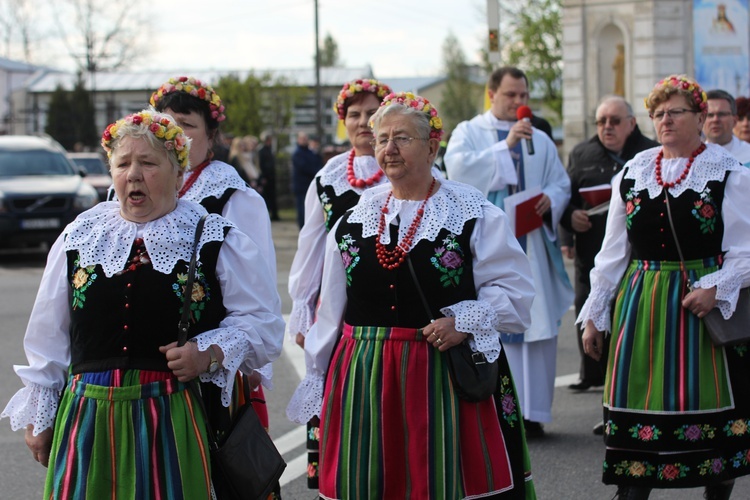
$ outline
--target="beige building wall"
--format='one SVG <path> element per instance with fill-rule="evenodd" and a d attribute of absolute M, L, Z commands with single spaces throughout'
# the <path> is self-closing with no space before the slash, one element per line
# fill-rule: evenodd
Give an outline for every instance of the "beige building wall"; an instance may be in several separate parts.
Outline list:
<path fill-rule="evenodd" d="M 657 81 L 671 73 L 685 73 L 690 75 L 693 69 L 692 0 L 643 0 L 625 1 L 603 0 L 564 0 L 562 21 L 563 45 L 563 121 L 564 133 L 563 158 L 577 144 L 595 134 L 594 116 L 596 107 L 602 97 L 614 93 L 616 80 L 615 63 L 618 43 L 623 46 L 622 92 L 624 96 L 632 105 L 639 125 L 644 134 L 654 138 L 654 129 L 642 102 Z"/>

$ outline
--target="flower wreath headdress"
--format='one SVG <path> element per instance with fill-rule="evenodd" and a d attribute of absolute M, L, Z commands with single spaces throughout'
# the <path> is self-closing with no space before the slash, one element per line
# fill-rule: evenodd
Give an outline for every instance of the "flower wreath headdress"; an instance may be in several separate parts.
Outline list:
<path fill-rule="evenodd" d="M 654 90 L 662 88 L 669 88 L 669 87 L 686 92 L 691 94 L 695 103 L 701 111 L 705 111 L 707 108 L 707 95 L 696 81 L 693 80 L 684 75 L 671 75 L 661 80 L 654 86 Z M 649 97 L 645 97 L 644 102 L 647 108 L 649 107 Z"/>
<path fill-rule="evenodd" d="M 167 151 L 174 151 L 181 169 L 187 168 L 189 160 L 189 140 L 183 129 L 176 124 L 173 117 L 167 114 L 160 113 L 152 109 L 147 109 L 127 116 L 108 126 L 103 132 L 101 145 L 107 153 L 108 159 L 112 154 L 112 142 L 121 136 L 120 131 L 123 126 L 127 124 L 136 125 L 149 132 L 157 138 L 164 141 L 164 146 Z"/>
<path fill-rule="evenodd" d="M 430 138 L 440 139 L 443 133 L 443 126 L 441 118 L 438 115 L 437 109 L 426 98 L 414 94 L 410 92 L 401 92 L 397 93 L 391 93 L 386 96 L 380 106 L 388 106 L 394 103 L 400 104 L 404 106 L 414 108 L 422 112 L 428 117 L 431 130 L 430 134 Z"/>
<path fill-rule="evenodd" d="M 345 83 L 339 93 L 333 108 L 337 113 L 339 119 L 345 120 L 345 100 L 361 92 L 368 92 L 372 93 L 381 100 L 388 94 L 392 93 L 392 89 L 387 85 L 375 79 L 358 79 Z"/>
<path fill-rule="evenodd" d="M 195 78 L 191 77 L 182 76 L 175 78 L 171 78 L 152 94 L 150 100 L 150 104 L 155 107 L 164 96 L 174 92 L 183 92 L 208 102 L 212 119 L 213 117 L 218 123 L 226 119 L 224 112 L 225 108 L 222 104 L 220 97 L 210 85 Z"/>

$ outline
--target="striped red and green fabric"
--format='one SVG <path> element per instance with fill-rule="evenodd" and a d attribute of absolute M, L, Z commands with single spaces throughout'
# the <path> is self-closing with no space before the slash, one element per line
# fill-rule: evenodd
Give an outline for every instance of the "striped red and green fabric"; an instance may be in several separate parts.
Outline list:
<path fill-rule="evenodd" d="M 712 410 L 732 407 L 731 392 L 723 350 L 712 343 L 701 320 L 681 305 L 686 290 L 679 262 L 632 261 L 618 291 L 604 394 L 604 404 L 608 407 L 661 413 Z M 718 268 L 715 258 L 686 262 L 690 282 L 694 281 Z"/>
<path fill-rule="evenodd" d="M 96 500 L 134 498 L 143 499 L 211 499 L 210 465 L 204 418 L 192 395 L 185 385 L 172 378 L 140 384 L 143 380 L 154 379 L 145 372 L 127 370 L 118 374 L 117 386 L 94 385 L 86 376 L 72 376 L 63 394 L 56 423 L 44 497 L 50 499 L 85 499 Z"/>
<path fill-rule="evenodd" d="M 458 398 L 453 391 L 444 355 L 424 340 L 419 330 L 406 328 L 356 327 L 346 325 L 331 362 L 327 379 L 321 419 L 320 495 L 324 498 L 369 499 L 373 498 L 454 500 L 478 495 L 497 494 L 514 489 L 510 455 L 499 422 L 493 398 L 479 403 L 469 403 Z M 516 485 L 523 491 L 524 484 Z"/>

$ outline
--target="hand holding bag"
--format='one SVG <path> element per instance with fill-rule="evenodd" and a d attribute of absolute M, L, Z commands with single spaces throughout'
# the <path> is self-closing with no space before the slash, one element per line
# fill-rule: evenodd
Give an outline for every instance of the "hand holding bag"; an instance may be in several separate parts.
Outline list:
<path fill-rule="evenodd" d="M 453 387 L 458 397 L 470 402 L 479 402 L 490 398 L 495 392 L 498 376 L 498 361 L 488 362 L 484 354 L 480 352 L 474 352 L 466 341 L 459 344 L 448 349 L 445 352 Z M 418 293 L 429 318 L 430 322 L 434 322 L 429 306 L 421 288 L 412 263 L 407 253 L 406 260 Z"/>
<path fill-rule="evenodd" d="M 231 427 L 223 443 L 219 443 L 210 423 L 206 420 L 212 466 L 212 478 L 219 500 L 265 500 L 271 492 L 284 471 L 286 464 L 259 419 L 250 401 L 249 385 L 246 380 L 243 386 L 245 393 L 245 405 L 238 409 L 233 419 Z M 197 247 L 206 216 L 202 216 L 197 226 L 184 297 L 182 317 L 178 327 L 178 345 L 183 346 L 187 340 L 189 325 L 189 310 L 191 294 L 195 273 Z M 189 387 L 204 414 L 207 415 L 201 394 L 198 378 L 191 380 Z"/>
<path fill-rule="evenodd" d="M 712 341 L 716 346 L 729 346 L 750 342 L 750 288 L 742 288 L 740 292 L 735 311 L 729 319 L 725 319 L 719 309 L 714 306 L 702 319 Z M 665 195 L 668 218 L 671 230 L 680 258 L 683 271 L 685 273 L 685 266 L 683 256 L 672 218 L 668 196 L 665 189 Z M 688 282 L 688 285 L 692 291 L 692 285 Z"/>

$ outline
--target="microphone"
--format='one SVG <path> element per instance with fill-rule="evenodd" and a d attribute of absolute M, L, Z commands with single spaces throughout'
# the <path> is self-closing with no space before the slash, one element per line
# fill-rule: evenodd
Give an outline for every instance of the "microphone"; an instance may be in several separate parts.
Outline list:
<path fill-rule="evenodd" d="M 523 120 L 529 123 L 532 116 L 532 112 L 529 106 L 523 105 L 518 107 L 516 112 L 516 116 L 518 120 Z M 534 148 L 533 143 L 531 138 L 527 138 L 526 141 L 528 153 L 530 155 L 534 155 Z"/>

